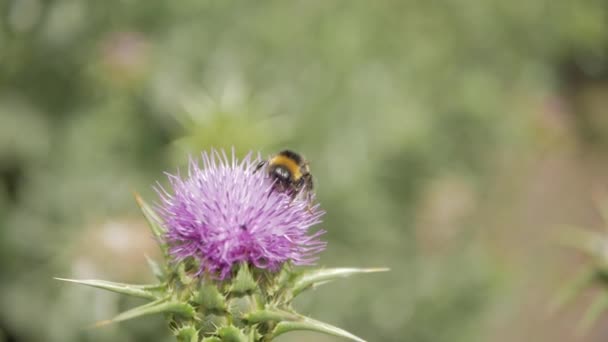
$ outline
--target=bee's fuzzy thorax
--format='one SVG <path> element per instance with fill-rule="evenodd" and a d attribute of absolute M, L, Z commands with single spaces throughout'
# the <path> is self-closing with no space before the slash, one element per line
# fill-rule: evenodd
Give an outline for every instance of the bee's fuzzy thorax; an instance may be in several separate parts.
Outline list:
<path fill-rule="evenodd" d="M 270 160 L 270 165 L 281 166 L 285 167 L 291 174 L 294 180 L 298 180 L 303 176 L 300 170 L 300 166 L 297 160 L 287 155 L 283 154 L 279 154 L 275 156 Z"/>

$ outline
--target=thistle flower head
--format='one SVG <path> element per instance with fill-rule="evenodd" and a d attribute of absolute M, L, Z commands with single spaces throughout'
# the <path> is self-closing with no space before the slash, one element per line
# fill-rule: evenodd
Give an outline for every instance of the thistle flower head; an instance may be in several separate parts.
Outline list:
<path fill-rule="evenodd" d="M 166 231 L 165 238 L 169 246 L 169 254 L 177 261 L 193 258 L 200 264 L 199 272 L 206 272 L 221 279 L 228 277 L 233 266 L 242 262 L 248 262 L 259 268 L 276 270 L 285 262 L 290 261 L 297 265 L 306 265 L 314 262 L 317 254 L 325 248 L 325 242 L 318 239 L 325 231 L 310 232 L 311 227 L 319 222 L 323 214 L 318 205 L 311 205 L 308 200 L 293 197 L 289 194 L 275 190 L 272 181 L 265 172 L 254 172 L 256 166 L 261 160 L 259 154 L 255 159 L 250 153 L 239 162 L 232 151 L 230 160 L 224 151 L 213 151 L 209 153 L 203 152 L 200 160 L 190 158 L 187 177 L 168 174 L 170 189 L 166 190 L 160 184 L 156 189 L 162 199 L 157 209 Z"/>
<path fill-rule="evenodd" d="M 137 202 L 164 255 L 162 266 L 149 258 L 148 262 L 160 283 L 145 285 L 136 285 L 96 280 L 58 279 L 150 300 L 150 302 L 121 313 L 109 320 L 98 322 L 96 326 L 119 322 L 151 314 L 164 313 L 171 331 L 179 342 L 209 341 L 269 341 L 287 332 L 302 330 L 314 331 L 346 338 L 358 342 L 366 341 L 342 329 L 295 312 L 292 306 L 293 301 L 300 293 L 339 278 L 365 273 L 386 271 L 386 268 L 333 268 L 299 270 L 291 267 L 280 267 L 288 262 L 298 265 L 312 264 L 316 259 L 316 255 L 326 247 L 320 237 L 325 231 L 311 232 L 311 227 L 318 223 L 323 214 L 318 205 L 312 205 L 315 196 L 307 192 L 305 196 L 285 192 L 275 184 L 268 172 L 255 172 L 262 158 L 249 155 L 238 162 L 233 151 L 230 159 L 225 152 L 212 151 L 190 161 L 186 177 L 168 174 L 170 188 L 155 187 L 161 199 L 154 210 L 137 194 Z M 192 275 L 192 264 L 201 273 L 206 276 L 198 278 Z M 255 268 L 281 271 L 276 273 L 260 272 Z"/>

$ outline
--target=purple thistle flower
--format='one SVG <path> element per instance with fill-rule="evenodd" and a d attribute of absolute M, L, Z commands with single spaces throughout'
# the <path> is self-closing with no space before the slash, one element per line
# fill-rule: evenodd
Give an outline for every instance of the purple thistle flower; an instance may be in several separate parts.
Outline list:
<path fill-rule="evenodd" d="M 157 209 L 166 230 L 166 241 L 169 245 L 169 252 L 175 261 L 193 258 L 201 263 L 199 272 L 206 272 L 221 279 L 228 277 L 233 265 L 246 261 L 257 267 L 276 271 L 286 260 L 298 265 L 310 265 L 317 259 L 316 254 L 323 250 L 326 244 L 318 238 L 326 231 L 308 232 L 312 226 L 321 222 L 320 218 L 324 213 L 317 204 L 313 206 L 306 200 L 292 197 L 288 194 L 274 190 L 274 184 L 264 171 L 254 172 L 254 168 L 261 161 L 260 156 L 253 158 L 251 153 L 238 163 L 233 150 L 230 162 L 224 151 L 202 152 L 202 169 L 198 160 L 190 159 L 187 178 L 182 178 L 178 175 L 167 174 L 173 191 L 169 192 L 159 185 L 156 189 L 162 201 Z"/>

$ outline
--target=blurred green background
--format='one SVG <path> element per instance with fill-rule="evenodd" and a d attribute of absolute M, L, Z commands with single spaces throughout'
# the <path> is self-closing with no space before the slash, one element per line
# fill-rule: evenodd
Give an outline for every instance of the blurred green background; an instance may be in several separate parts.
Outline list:
<path fill-rule="evenodd" d="M 551 315 L 547 307 L 552 295 L 582 261 L 553 246 L 558 224 L 577 224 L 597 229 L 602 223 L 592 201 L 608 182 L 608 2 L 596 0 L 327 1 L 107 0 L 2 0 L 0 10 L 0 341 L 171 341 L 160 316 L 97 329 L 85 327 L 138 303 L 103 291 L 58 283 L 53 276 L 135 282 L 150 281 L 143 254 L 155 256 L 156 248 L 131 196 L 134 189 L 153 202 L 152 184 L 185 163 L 189 153 L 234 146 L 240 155 L 252 149 L 266 155 L 288 146 L 310 159 L 320 201 L 327 212 L 323 225 L 329 245 L 319 264 L 327 266 L 389 266 L 392 272 L 332 283 L 299 300 L 300 311 L 342 327 L 370 341 L 454 342 L 465 341 L 606 341 L 608 330 L 601 322 L 583 338 L 572 331 L 588 299 Z M 339 341 L 311 333 L 283 337 L 281 341 Z"/>

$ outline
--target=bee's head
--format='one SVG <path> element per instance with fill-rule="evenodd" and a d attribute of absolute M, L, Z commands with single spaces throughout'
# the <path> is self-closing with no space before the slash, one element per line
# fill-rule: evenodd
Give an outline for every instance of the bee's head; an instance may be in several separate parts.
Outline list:
<path fill-rule="evenodd" d="M 282 181 L 289 182 L 292 178 L 292 174 L 290 171 L 286 166 L 282 165 L 272 165 L 270 169 L 270 175 L 280 181 Z"/>

